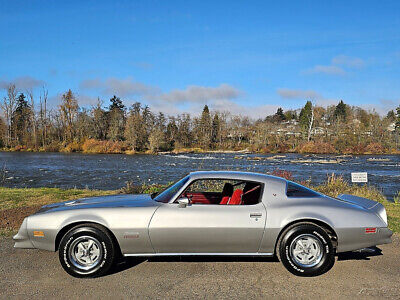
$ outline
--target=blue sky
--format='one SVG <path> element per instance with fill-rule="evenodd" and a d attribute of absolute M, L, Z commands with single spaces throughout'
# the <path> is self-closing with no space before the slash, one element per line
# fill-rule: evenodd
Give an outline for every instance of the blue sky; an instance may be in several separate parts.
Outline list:
<path fill-rule="evenodd" d="M 52 106 L 58 105 L 60 94 L 71 88 L 82 106 L 94 104 L 98 96 L 106 102 L 114 94 L 121 97 L 128 105 L 136 101 L 149 104 L 152 109 L 172 114 L 183 112 L 197 113 L 205 103 L 212 108 L 258 117 L 274 112 L 279 105 L 285 109 L 301 107 L 309 98 L 321 106 L 336 103 L 341 99 L 348 103 L 384 113 L 400 104 L 400 1 L 179 1 L 16 1 L 0 0 L 0 88 L 13 81 L 22 90 L 32 88 L 38 96 L 42 85 L 47 87 Z"/>

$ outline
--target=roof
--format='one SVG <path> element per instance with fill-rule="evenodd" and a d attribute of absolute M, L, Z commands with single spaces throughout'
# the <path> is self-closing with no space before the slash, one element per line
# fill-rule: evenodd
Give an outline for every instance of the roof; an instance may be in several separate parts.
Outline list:
<path fill-rule="evenodd" d="M 237 179 L 241 180 L 260 181 L 264 181 L 262 182 L 268 181 L 283 182 L 287 181 L 283 178 L 265 174 L 252 172 L 230 171 L 196 171 L 190 173 L 189 176 L 194 179 L 210 178 L 217 179 Z"/>

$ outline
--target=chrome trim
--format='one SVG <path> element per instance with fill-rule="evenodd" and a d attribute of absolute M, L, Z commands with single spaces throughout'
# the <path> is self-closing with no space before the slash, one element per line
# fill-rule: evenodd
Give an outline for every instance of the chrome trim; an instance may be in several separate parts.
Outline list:
<path fill-rule="evenodd" d="M 138 253 L 136 254 L 124 254 L 125 257 L 136 256 L 144 257 L 149 256 L 201 256 L 260 256 L 271 257 L 275 255 L 272 253 Z"/>

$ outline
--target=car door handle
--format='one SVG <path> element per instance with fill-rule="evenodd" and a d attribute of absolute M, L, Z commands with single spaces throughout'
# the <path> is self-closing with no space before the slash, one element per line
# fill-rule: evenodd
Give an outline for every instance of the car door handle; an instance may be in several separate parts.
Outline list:
<path fill-rule="evenodd" d="M 250 218 L 258 218 L 262 217 L 262 213 L 250 213 Z"/>

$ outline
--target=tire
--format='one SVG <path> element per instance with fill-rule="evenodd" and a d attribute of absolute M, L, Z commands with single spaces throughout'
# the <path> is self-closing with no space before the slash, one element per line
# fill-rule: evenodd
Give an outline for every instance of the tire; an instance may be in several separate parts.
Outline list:
<path fill-rule="evenodd" d="M 107 273 L 114 263 L 116 255 L 116 250 L 111 236 L 102 226 L 95 224 L 83 224 L 72 228 L 65 234 L 60 243 L 59 252 L 59 258 L 62 266 L 67 273 L 75 277 L 82 278 L 90 278 L 102 276 Z"/>
<path fill-rule="evenodd" d="M 298 276 L 308 277 L 321 275 L 331 269 L 335 261 L 335 252 L 330 238 L 324 229 L 314 224 L 298 224 L 286 230 L 278 242 L 278 257 L 288 271 Z"/>

